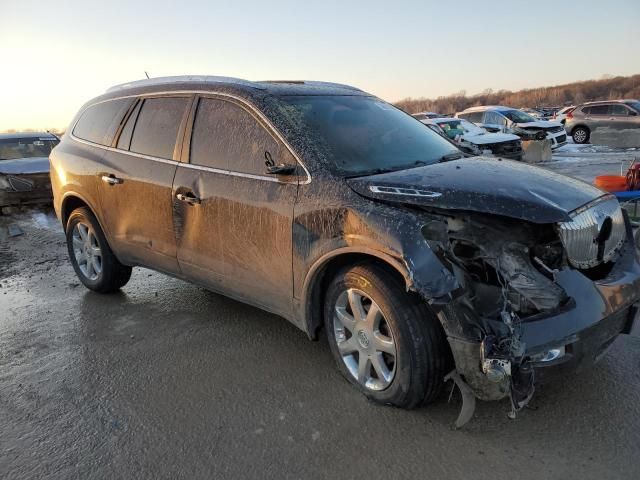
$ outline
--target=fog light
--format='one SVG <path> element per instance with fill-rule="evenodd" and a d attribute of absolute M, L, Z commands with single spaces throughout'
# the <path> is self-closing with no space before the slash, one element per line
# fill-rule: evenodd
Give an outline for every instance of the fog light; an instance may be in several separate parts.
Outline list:
<path fill-rule="evenodd" d="M 537 355 L 531 356 L 531 361 L 538 363 L 549 362 L 553 361 L 565 355 L 566 351 L 564 346 L 558 348 L 552 349 Z"/>

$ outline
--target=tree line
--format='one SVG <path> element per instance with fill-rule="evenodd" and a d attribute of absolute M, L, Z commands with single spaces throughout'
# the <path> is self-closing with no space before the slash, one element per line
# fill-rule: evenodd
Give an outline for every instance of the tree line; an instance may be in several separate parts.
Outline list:
<path fill-rule="evenodd" d="M 424 111 L 431 111 L 444 114 L 452 114 L 473 106 L 488 105 L 504 105 L 518 108 L 557 107 L 579 104 L 589 101 L 628 98 L 640 99 L 640 74 L 626 77 L 605 75 L 600 80 L 594 80 L 575 82 L 563 85 L 520 90 L 515 92 L 506 90 L 495 91 L 488 89 L 477 95 L 467 96 L 465 90 L 448 96 L 442 96 L 435 99 L 421 98 L 406 98 L 395 103 L 396 106 L 409 113 L 414 113 Z"/>

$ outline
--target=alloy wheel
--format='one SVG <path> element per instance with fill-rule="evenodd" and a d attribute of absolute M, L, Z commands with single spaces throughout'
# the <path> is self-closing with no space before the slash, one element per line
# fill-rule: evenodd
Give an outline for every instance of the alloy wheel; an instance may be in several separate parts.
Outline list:
<path fill-rule="evenodd" d="M 93 281 L 97 280 L 102 272 L 102 254 L 95 232 L 91 226 L 82 222 L 78 222 L 74 227 L 72 236 L 74 256 L 79 269 L 87 279 Z"/>
<path fill-rule="evenodd" d="M 386 389 L 392 382 L 396 372 L 396 344 L 391 331 L 378 305 L 362 291 L 350 288 L 340 294 L 335 304 L 333 325 L 335 340 L 343 362 L 354 379 L 365 388 L 376 391 Z"/>

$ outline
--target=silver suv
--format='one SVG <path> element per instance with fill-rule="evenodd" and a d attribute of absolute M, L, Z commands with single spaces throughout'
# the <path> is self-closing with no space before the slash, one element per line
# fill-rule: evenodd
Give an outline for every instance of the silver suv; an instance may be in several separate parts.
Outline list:
<path fill-rule="evenodd" d="M 595 102 L 591 102 L 580 105 L 567 115 L 565 125 L 566 130 L 572 137 L 575 143 L 581 144 L 588 143 L 592 132 L 597 128 L 611 128 L 621 130 L 627 129 L 640 128 L 640 101 L 632 99 L 627 100 L 612 100 Z"/>

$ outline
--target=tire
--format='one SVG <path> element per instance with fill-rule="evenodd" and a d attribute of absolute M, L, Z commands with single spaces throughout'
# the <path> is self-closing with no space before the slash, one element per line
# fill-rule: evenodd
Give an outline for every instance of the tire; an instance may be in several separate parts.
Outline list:
<path fill-rule="evenodd" d="M 438 398 L 444 384 L 444 376 L 450 369 L 452 358 L 442 327 L 437 318 L 418 296 L 406 292 L 404 285 L 388 268 L 365 262 L 342 271 L 332 280 L 327 291 L 324 311 L 325 327 L 331 350 L 340 371 L 350 383 L 375 402 L 410 409 Z M 357 321 L 352 307 L 353 303 L 362 306 L 360 318 L 367 317 L 367 321 Z M 377 327 L 370 320 L 376 317 L 378 321 Z M 382 314 L 377 316 L 372 314 L 372 309 Z"/>
<path fill-rule="evenodd" d="M 66 228 L 66 237 L 69 256 L 74 269 L 79 279 L 88 289 L 102 293 L 110 293 L 118 290 L 128 282 L 133 268 L 121 264 L 114 255 L 94 214 L 87 207 L 81 207 L 73 211 L 69 217 Z"/>
<path fill-rule="evenodd" d="M 579 144 L 584 144 L 589 142 L 590 134 L 590 130 L 586 127 L 580 126 L 575 128 L 574 128 L 572 132 L 572 136 L 574 143 Z"/>

